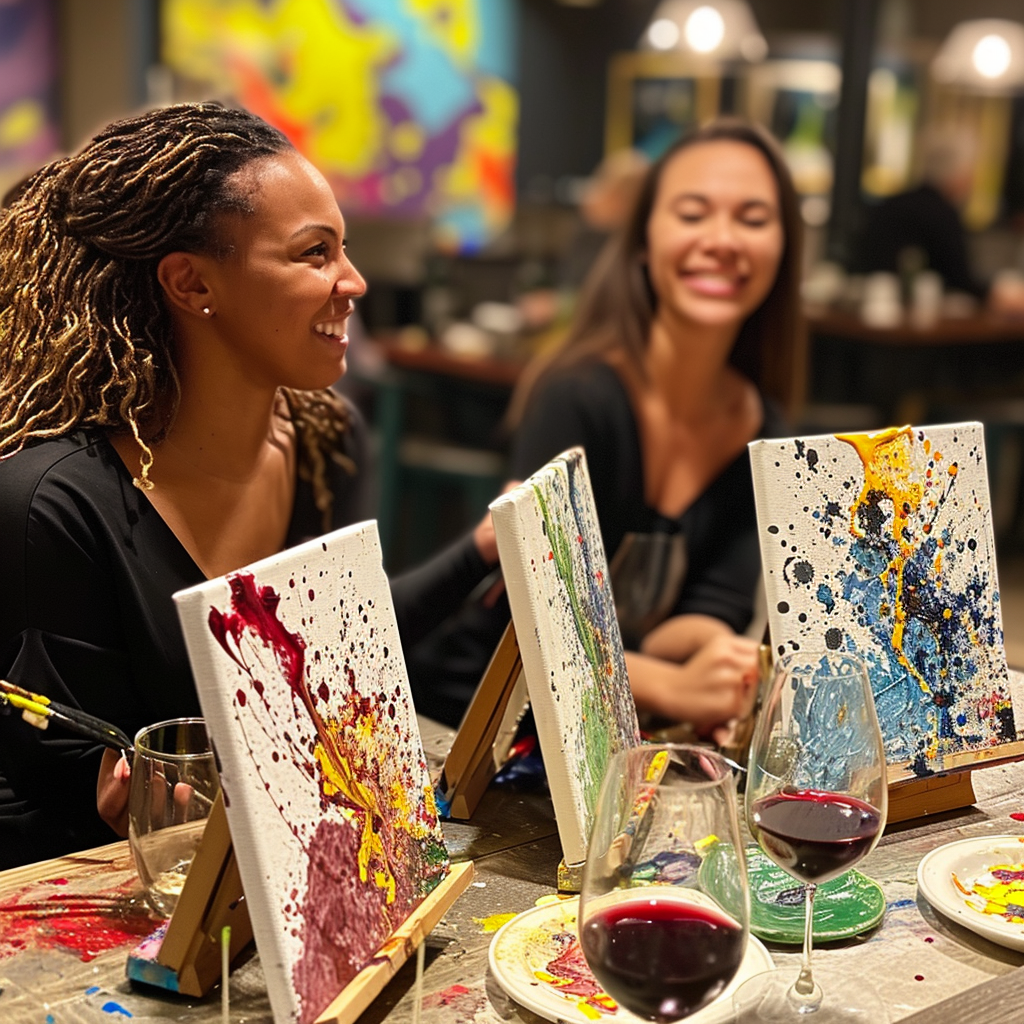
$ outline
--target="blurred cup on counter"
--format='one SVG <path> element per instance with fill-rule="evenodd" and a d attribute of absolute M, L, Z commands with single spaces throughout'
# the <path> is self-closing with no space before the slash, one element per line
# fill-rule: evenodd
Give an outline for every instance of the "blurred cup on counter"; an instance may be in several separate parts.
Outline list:
<path fill-rule="evenodd" d="M 219 776 L 203 718 L 186 718 L 165 721 L 142 729 L 135 737 L 129 796 L 129 844 L 147 902 L 159 915 L 170 916 L 176 904 L 220 786 Z"/>
<path fill-rule="evenodd" d="M 911 321 L 916 328 L 927 328 L 932 326 L 940 319 L 943 305 L 943 280 L 940 274 L 932 270 L 921 270 L 913 277 L 911 297 Z"/>
<path fill-rule="evenodd" d="M 866 276 L 860 307 L 860 317 L 866 325 L 877 328 L 886 328 L 898 326 L 903 318 L 900 281 L 896 274 L 884 272 L 877 272 Z"/>

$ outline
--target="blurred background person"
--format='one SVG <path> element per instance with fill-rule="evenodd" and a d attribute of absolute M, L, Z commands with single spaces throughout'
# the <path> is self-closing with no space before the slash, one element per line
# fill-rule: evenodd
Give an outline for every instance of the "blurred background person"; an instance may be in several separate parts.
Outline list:
<path fill-rule="evenodd" d="M 886 198 L 867 209 L 850 270 L 856 273 L 889 272 L 906 278 L 921 270 L 931 270 L 940 275 L 945 293 L 964 292 L 996 312 L 1024 313 L 1024 293 L 1009 276 L 1000 275 L 988 282 L 975 273 L 971 260 L 968 233 L 961 214 L 970 196 L 977 165 L 977 144 L 972 134 L 957 129 L 933 129 L 925 132 L 920 144 L 920 182 L 914 187 Z"/>

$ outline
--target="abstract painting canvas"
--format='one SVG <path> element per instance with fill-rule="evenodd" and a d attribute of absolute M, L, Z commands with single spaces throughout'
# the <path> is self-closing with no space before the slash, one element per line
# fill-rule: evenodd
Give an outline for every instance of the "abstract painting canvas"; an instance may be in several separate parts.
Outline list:
<path fill-rule="evenodd" d="M 776 654 L 815 647 L 857 652 L 866 660 L 885 741 L 891 781 L 921 777 L 1007 754 L 1018 733 L 1005 655 L 982 424 L 964 423 L 920 428 L 902 427 L 878 432 L 757 441 L 750 444 L 759 531 L 772 641 Z"/>
<path fill-rule="evenodd" d="M 372 958 L 398 926 L 445 877 L 448 861 L 414 712 L 375 522 L 348 527 L 175 595 L 207 726 L 220 762 L 228 819 L 276 1022 L 312 1022 Z"/>
<path fill-rule="evenodd" d="M 590 827 L 607 760 L 615 752 L 640 741 L 636 712 L 629 686 L 606 560 L 583 450 L 575 447 L 552 460 L 534 475 L 491 504 L 501 563 L 566 863 L 575 865 L 585 860 Z"/>

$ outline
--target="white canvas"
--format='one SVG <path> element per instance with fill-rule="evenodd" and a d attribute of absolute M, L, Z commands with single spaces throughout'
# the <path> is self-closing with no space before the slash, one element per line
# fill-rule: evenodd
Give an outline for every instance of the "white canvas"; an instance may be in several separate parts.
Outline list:
<path fill-rule="evenodd" d="M 627 675 L 606 560 L 583 450 L 577 447 L 557 457 L 530 478 L 491 504 L 502 568 L 566 862 L 574 865 L 584 860 L 598 792 L 608 758 L 619 749 L 639 743 L 637 717 Z"/>
<path fill-rule="evenodd" d="M 346 528 L 175 595 L 207 726 L 220 762 L 229 823 L 276 1023 L 314 1021 L 446 873 L 448 863 L 413 707 L 375 522 Z"/>
<path fill-rule="evenodd" d="M 894 777 L 922 776 L 1000 754 L 1000 748 L 1017 738 L 1005 656 L 982 426 L 975 422 L 870 433 L 755 441 L 750 446 L 771 636 L 776 655 L 810 647 L 859 652 L 867 661 L 890 765 L 903 767 Z"/>

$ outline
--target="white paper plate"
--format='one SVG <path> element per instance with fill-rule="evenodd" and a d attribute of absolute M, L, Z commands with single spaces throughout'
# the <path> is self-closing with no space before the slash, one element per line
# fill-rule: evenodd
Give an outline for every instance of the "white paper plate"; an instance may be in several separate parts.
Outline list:
<path fill-rule="evenodd" d="M 1001 881 L 991 875 L 991 869 L 1006 865 L 1016 866 L 1024 872 L 1024 836 L 1002 835 L 966 839 L 941 846 L 927 854 L 919 864 L 917 875 L 919 891 L 934 908 L 963 926 L 996 943 L 1024 952 L 1024 921 L 1011 921 L 1008 916 L 983 911 L 987 902 L 984 892 Z M 1021 881 L 1014 883 L 1020 899 L 1021 917 L 1024 917 L 1024 876 Z M 988 893 L 1001 898 L 1006 893 L 998 890 Z"/>
<path fill-rule="evenodd" d="M 571 994 L 538 976 L 547 974 L 548 965 L 576 941 L 578 897 L 529 909 L 506 923 L 494 936 L 489 949 L 489 961 L 492 972 L 504 991 L 519 1004 L 550 1021 L 572 1024 L 594 1024 L 595 1019 L 631 1022 L 641 1020 L 621 1007 L 611 1010 L 590 1002 L 586 996 Z M 725 1024 L 733 1019 L 732 994 L 738 986 L 755 975 L 773 969 L 774 965 L 768 952 L 759 940 L 750 935 L 747 949 L 739 970 L 727 988 L 715 1001 L 686 1020 L 695 1024 Z M 589 980 L 593 980 L 580 954 L 579 961 Z M 594 981 L 594 988 L 603 996 Z"/>

